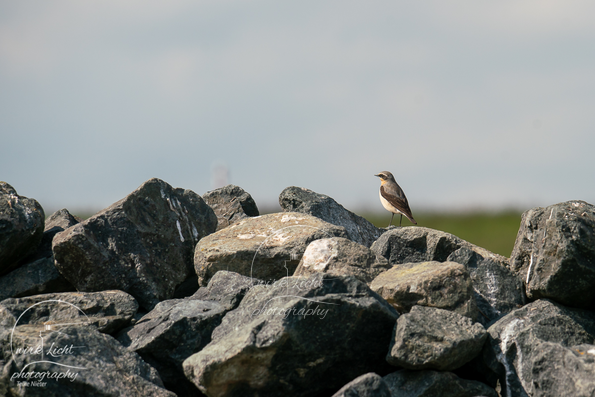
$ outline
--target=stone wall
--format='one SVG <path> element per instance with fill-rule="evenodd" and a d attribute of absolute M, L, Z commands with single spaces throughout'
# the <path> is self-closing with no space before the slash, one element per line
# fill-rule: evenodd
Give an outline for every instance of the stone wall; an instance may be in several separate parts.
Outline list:
<path fill-rule="evenodd" d="M 8 183 L 0 182 L 0 395 L 15 396 L 280 396 L 590 396 L 595 394 L 595 207 L 580 200 L 525 211 L 511 258 L 502 257 L 445 232 L 416 226 L 379 229 L 330 198 L 304 188 L 288 187 L 278 197 L 284 212 L 260 216 L 252 196 L 233 184 L 201 195 L 152 178 L 126 197 L 84 221 L 61 209 L 47 218 L 38 202 L 20 195 Z"/>

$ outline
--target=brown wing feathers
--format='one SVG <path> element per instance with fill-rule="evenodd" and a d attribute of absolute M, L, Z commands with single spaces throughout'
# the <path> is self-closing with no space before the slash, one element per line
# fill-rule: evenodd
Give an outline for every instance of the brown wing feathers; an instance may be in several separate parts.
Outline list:
<path fill-rule="evenodd" d="M 413 217 L 406 198 L 402 192 L 403 191 L 397 191 L 389 192 L 393 194 L 388 194 L 384 186 L 381 186 L 380 190 L 382 197 L 388 201 L 392 205 L 403 213 L 412 223 L 417 224 Z"/>

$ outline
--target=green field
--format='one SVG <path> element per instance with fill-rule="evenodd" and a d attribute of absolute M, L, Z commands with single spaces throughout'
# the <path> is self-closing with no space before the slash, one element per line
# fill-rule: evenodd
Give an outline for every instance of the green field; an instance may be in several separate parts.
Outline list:
<path fill-rule="evenodd" d="M 414 214 L 418 225 L 447 232 L 455 235 L 462 239 L 501 255 L 510 257 L 521 221 L 521 212 L 513 211 L 495 213 L 481 212 L 457 213 L 445 213 L 421 212 Z M 390 212 L 379 214 L 359 214 L 378 227 L 386 227 L 390 220 Z M 410 226 L 412 225 L 404 216 L 402 226 Z M 399 216 L 395 216 L 393 223 L 398 225 Z"/>

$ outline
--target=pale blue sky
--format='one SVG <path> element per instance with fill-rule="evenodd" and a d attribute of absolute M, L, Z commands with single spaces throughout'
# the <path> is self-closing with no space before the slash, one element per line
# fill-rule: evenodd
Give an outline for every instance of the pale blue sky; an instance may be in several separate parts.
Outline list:
<path fill-rule="evenodd" d="M 497 1 L 206 1 L 186 0 L 154 1 L 0 1 L 0 179 L 12 184 L 20 194 L 37 199 L 47 209 L 103 208 L 125 196 L 149 178 L 158 177 L 176 187 L 184 187 L 201 194 L 211 189 L 214 164 L 225 163 L 230 169 L 230 181 L 251 193 L 261 207 L 276 203 L 282 189 L 293 184 L 327 194 L 350 209 L 370 208 L 382 211 L 377 192 L 379 182 L 374 173 L 391 170 L 406 193 L 413 209 L 528 208 L 578 198 L 595 204 L 595 3 L 588 1 L 509 0 Z"/>

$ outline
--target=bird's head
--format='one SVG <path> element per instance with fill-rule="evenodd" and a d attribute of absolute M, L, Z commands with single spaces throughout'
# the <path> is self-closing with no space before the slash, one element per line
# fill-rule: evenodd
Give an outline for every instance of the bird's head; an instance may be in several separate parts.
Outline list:
<path fill-rule="evenodd" d="M 378 177 L 379 177 L 381 181 L 381 185 L 389 181 L 394 181 L 394 177 L 391 172 L 386 171 L 382 171 L 382 172 L 374 175 Z"/>

